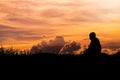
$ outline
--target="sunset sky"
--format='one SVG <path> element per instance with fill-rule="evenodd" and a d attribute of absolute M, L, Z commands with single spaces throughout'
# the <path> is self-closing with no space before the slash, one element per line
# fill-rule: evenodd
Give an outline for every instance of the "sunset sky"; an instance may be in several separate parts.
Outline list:
<path fill-rule="evenodd" d="M 53 39 L 57 36 L 62 36 L 64 37 L 66 41 L 77 41 L 81 43 L 81 44 L 85 44 L 87 45 L 89 44 L 89 40 L 88 36 L 90 32 L 96 32 L 97 36 L 100 40 L 103 47 L 112 48 L 110 49 L 116 48 L 120 48 L 120 0 L 0 0 L 0 44 L 4 44 L 2 45 L 6 47 L 12 46 L 19 49 L 25 49 L 29 48 L 33 45 L 39 43 L 43 40 L 46 40 Z"/>

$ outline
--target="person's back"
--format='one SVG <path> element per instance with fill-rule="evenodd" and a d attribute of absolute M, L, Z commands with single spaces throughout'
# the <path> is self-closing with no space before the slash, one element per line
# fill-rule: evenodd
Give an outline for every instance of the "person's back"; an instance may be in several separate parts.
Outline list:
<path fill-rule="evenodd" d="M 93 55 L 99 55 L 101 52 L 101 46 L 100 42 L 98 38 L 96 38 L 96 34 L 93 32 L 91 33 L 90 33 L 89 37 L 91 41 L 91 42 L 88 49 L 86 53 L 90 55 L 90 54 Z"/>

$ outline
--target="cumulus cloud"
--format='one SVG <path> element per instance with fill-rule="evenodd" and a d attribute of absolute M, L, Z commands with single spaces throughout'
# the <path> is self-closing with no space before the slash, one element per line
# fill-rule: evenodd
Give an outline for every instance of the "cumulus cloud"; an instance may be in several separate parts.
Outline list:
<path fill-rule="evenodd" d="M 31 48 L 31 52 L 32 54 L 36 53 L 40 53 L 41 50 L 43 53 L 57 53 L 58 54 L 61 48 L 64 46 L 65 42 L 64 37 L 60 36 L 57 36 L 54 40 L 50 40 L 47 42 L 48 41 L 43 41 L 38 45 L 34 46 Z"/>
<path fill-rule="evenodd" d="M 120 51 L 120 48 L 114 49 L 115 50 L 108 48 L 103 48 L 102 51 L 102 53 L 104 53 L 108 55 L 112 55 L 115 54 Z"/>
<path fill-rule="evenodd" d="M 75 50 L 76 51 L 78 50 L 82 48 L 81 47 L 80 43 L 78 43 L 74 41 L 70 43 L 66 43 L 62 49 L 60 50 L 59 54 L 75 54 Z"/>
<path fill-rule="evenodd" d="M 108 42 L 102 47 L 104 48 L 108 48 L 112 50 L 116 50 L 116 49 L 120 48 L 120 42 L 116 41 L 110 41 L 112 42 Z"/>
<path fill-rule="evenodd" d="M 106 43 L 102 44 L 102 53 L 107 53 L 105 54 L 111 55 L 116 54 L 119 50 L 120 52 L 120 42 L 118 41 L 107 41 L 109 42 L 104 42 Z"/>

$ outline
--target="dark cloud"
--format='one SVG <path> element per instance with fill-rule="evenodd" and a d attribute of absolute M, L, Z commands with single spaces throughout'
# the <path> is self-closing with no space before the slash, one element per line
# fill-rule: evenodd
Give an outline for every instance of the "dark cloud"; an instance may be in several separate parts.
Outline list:
<path fill-rule="evenodd" d="M 73 42 L 65 44 L 63 48 L 60 50 L 59 54 L 74 54 L 74 51 L 76 51 L 80 49 L 81 49 L 81 47 L 80 43 L 78 43 L 74 41 Z"/>
<path fill-rule="evenodd" d="M 6 30 L 10 29 L 9 30 L 13 29 L 17 29 L 9 26 L 3 25 L 0 24 L 0 30 Z"/>
<path fill-rule="evenodd" d="M 107 42 L 103 47 L 103 48 L 107 48 L 112 50 L 116 50 L 116 49 L 120 48 L 120 42 L 114 42 L 116 41 L 112 42 Z"/>
<path fill-rule="evenodd" d="M 31 41 L 35 40 L 39 40 L 45 38 L 44 36 L 35 36 L 37 35 L 31 36 L 30 35 L 22 36 L 21 35 L 13 38 L 16 40 L 20 41 L 24 40 L 22 41 L 30 41 L 31 39 Z"/>
<path fill-rule="evenodd" d="M 44 41 L 43 41 L 38 45 L 32 47 L 31 52 L 32 54 L 36 53 L 40 53 L 38 52 L 41 51 L 44 53 L 57 53 L 58 54 L 61 48 L 64 46 L 65 42 L 64 38 L 62 36 L 58 36 L 53 40 L 49 40 L 48 42 Z"/>
<path fill-rule="evenodd" d="M 0 23 L 0 43 L 1 43 L 9 37 L 10 37 L 10 34 L 6 31 L 11 31 L 17 29 L 6 25 L 1 25 Z"/>
<path fill-rule="evenodd" d="M 15 18 L 14 16 L 9 18 L 6 20 L 13 22 L 24 24 L 31 25 L 45 25 L 50 24 L 44 20 L 40 20 L 29 18 L 20 18 L 20 16 L 16 17 Z"/>
<path fill-rule="evenodd" d="M 35 31 L 31 30 L 27 30 L 20 28 L 16 28 L 4 25 L 0 25 L 0 40 L 1 42 L 10 38 L 20 41 L 24 40 L 25 41 L 32 40 L 36 40 L 45 38 L 47 37 L 43 35 L 46 33 L 41 31 L 41 33 L 39 33 Z M 49 33 L 50 33 L 50 32 L 49 31 Z"/>

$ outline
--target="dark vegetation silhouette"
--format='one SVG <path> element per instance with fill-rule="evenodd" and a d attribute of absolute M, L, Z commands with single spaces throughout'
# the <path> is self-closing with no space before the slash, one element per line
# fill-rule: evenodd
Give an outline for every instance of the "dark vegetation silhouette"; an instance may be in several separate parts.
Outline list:
<path fill-rule="evenodd" d="M 101 53 L 101 45 L 99 39 L 97 38 L 95 33 L 94 32 L 90 33 L 89 37 L 91 41 L 89 46 L 87 50 L 86 51 L 82 51 L 85 53 L 78 55 L 73 55 L 73 52 L 75 50 L 77 50 L 81 48 L 79 44 L 75 42 L 70 43 L 73 45 L 67 45 L 67 46 L 66 48 L 66 44 L 63 48 L 66 53 L 66 49 L 68 52 L 72 52 L 71 54 L 62 54 L 56 53 L 58 54 L 51 53 L 47 53 L 40 51 L 42 50 L 37 50 L 36 54 L 31 54 L 31 52 L 29 51 L 24 51 L 26 50 L 22 51 L 16 50 L 11 47 L 12 48 L 4 48 L 1 44 L 0 51 L 0 63 L 5 64 L 7 63 L 12 64 L 32 64 L 30 63 L 35 64 L 120 64 L 120 52 L 119 50 L 116 54 L 112 55 L 108 55 L 105 53 Z M 62 40 L 59 40 L 64 42 L 63 39 L 61 37 L 56 38 L 58 39 L 58 38 L 62 39 Z M 70 51 L 72 50 L 69 51 L 73 46 L 74 50 Z M 52 41 L 52 43 L 57 43 L 55 41 Z M 45 44 L 44 48 L 46 46 Z M 50 49 L 52 49 L 51 47 Z M 48 51 L 48 48 L 47 49 Z"/>
<path fill-rule="evenodd" d="M 30 54 L 29 51 L 18 51 L 11 48 L 9 49 L 0 48 L 0 63 L 5 64 L 7 63 L 12 64 L 17 64 L 15 63 L 22 64 L 32 64 L 30 63 L 35 64 L 95 64 L 93 63 L 98 64 L 120 64 L 120 52 L 115 53 L 117 54 L 112 55 L 108 55 L 104 53 L 102 53 L 98 56 L 88 55 L 84 54 L 78 55 L 68 55 L 70 54 L 64 55 L 60 54 L 46 53 L 40 53 L 42 52 L 35 54 Z M 20 54 L 21 53 L 23 54 Z"/>

